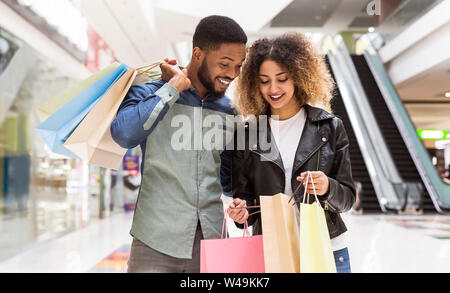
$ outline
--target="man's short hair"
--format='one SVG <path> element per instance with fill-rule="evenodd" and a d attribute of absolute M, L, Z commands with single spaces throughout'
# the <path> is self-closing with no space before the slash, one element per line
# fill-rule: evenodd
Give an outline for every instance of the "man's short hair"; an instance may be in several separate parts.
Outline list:
<path fill-rule="evenodd" d="M 239 24 L 232 19 L 225 16 L 212 15 L 202 19 L 196 28 L 193 38 L 193 46 L 198 47 L 203 50 L 218 50 L 223 43 L 240 43 L 245 45 L 247 42 L 247 37 L 244 31 Z"/>

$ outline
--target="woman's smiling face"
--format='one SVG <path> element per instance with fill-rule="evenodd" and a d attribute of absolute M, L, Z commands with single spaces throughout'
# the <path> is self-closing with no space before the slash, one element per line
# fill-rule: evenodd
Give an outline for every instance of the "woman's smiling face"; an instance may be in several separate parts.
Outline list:
<path fill-rule="evenodd" d="M 259 76 L 259 88 L 263 97 L 269 104 L 274 115 L 277 112 L 286 110 L 292 106 L 297 104 L 294 94 L 295 90 L 294 82 L 288 72 L 273 60 L 266 60 L 260 65 Z"/>

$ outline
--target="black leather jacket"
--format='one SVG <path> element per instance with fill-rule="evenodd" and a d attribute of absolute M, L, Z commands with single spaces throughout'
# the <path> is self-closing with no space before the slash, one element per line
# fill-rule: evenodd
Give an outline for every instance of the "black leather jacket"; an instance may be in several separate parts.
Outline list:
<path fill-rule="evenodd" d="M 333 115 L 321 109 L 306 105 L 304 105 L 307 117 L 301 139 L 297 148 L 291 181 L 292 190 L 296 189 L 300 183 L 295 179 L 304 171 L 323 171 L 329 178 L 330 187 L 328 194 L 318 197 L 321 204 L 325 211 L 330 236 L 331 240 L 348 230 L 339 214 L 349 211 L 355 202 L 355 189 L 352 177 L 349 149 L 349 141 L 342 121 Z M 258 128 L 258 140 L 250 146 L 249 130 L 255 121 L 246 123 L 245 134 L 245 150 L 233 150 L 232 165 L 232 188 L 233 198 L 240 198 L 247 201 L 247 206 L 259 205 L 259 195 L 273 195 L 284 192 L 285 186 L 285 177 L 282 159 L 275 142 L 270 132 L 270 125 L 267 126 L 268 131 L 262 131 Z M 253 235 L 261 234 L 260 213 L 252 216 L 248 219 L 248 224 L 253 226 Z M 266 151 L 262 150 L 259 144 L 259 135 L 266 135 L 271 147 Z M 304 190 L 303 185 L 297 194 L 296 198 L 303 197 Z M 314 196 L 310 196 L 310 203 L 315 200 Z M 257 211 L 249 208 L 250 213 Z M 240 229 L 244 226 L 236 223 Z M 236 135 L 235 142 L 240 140 Z M 275 148 L 275 152 L 271 152 L 271 148 Z"/>

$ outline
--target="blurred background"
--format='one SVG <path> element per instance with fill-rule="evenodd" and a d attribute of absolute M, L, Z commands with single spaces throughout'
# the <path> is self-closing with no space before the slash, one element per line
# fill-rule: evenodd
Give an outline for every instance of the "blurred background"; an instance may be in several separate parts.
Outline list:
<path fill-rule="evenodd" d="M 191 56 L 193 32 L 200 19 L 211 14 L 227 15 L 237 21 L 249 36 L 249 44 L 261 37 L 271 37 L 292 31 L 305 33 L 323 50 L 337 85 L 332 111 L 343 120 L 350 138 L 353 174 L 359 188 L 359 200 L 347 218 L 349 229 L 355 231 L 353 255 L 355 270 L 360 272 L 419 271 L 450 271 L 450 221 L 447 216 L 450 206 L 450 2 L 446 0 L 255 0 L 237 1 L 189 0 L 0 0 L 0 271 L 121 272 L 125 270 L 131 239 L 128 234 L 140 183 L 140 169 L 141 153 L 139 148 L 128 151 L 121 168 L 117 171 L 90 166 L 83 161 L 67 158 L 50 152 L 34 128 L 39 124 L 36 108 L 65 89 L 116 61 L 135 67 L 145 65 L 167 57 L 177 59 L 180 66 L 188 65 Z M 430 240 L 439 250 L 429 261 L 438 265 L 419 263 L 415 266 L 393 266 L 373 255 L 396 255 L 397 246 L 381 249 L 373 233 L 369 235 L 373 251 L 369 254 L 357 245 L 367 229 L 394 234 L 405 232 L 410 245 L 419 247 Z M 410 254 L 420 255 L 423 250 L 410 250 Z M 404 254 L 405 264 L 411 255 Z"/>

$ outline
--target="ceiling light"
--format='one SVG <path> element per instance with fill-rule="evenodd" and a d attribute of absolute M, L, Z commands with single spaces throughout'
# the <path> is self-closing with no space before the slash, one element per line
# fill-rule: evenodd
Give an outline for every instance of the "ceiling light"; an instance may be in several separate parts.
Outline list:
<path fill-rule="evenodd" d="M 446 98 L 450 98 L 450 92 L 446 92 L 445 95 Z"/>
<path fill-rule="evenodd" d="M 375 31 L 375 28 L 373 27 L 369 27 L 368 30 L 371 34 L 372 33 Z"/>
<path fill-rule="evenodd" d="M 31 0 L 19 0 L 18 3 L 23 6 L 31 6 L 33 1 Z"/>

